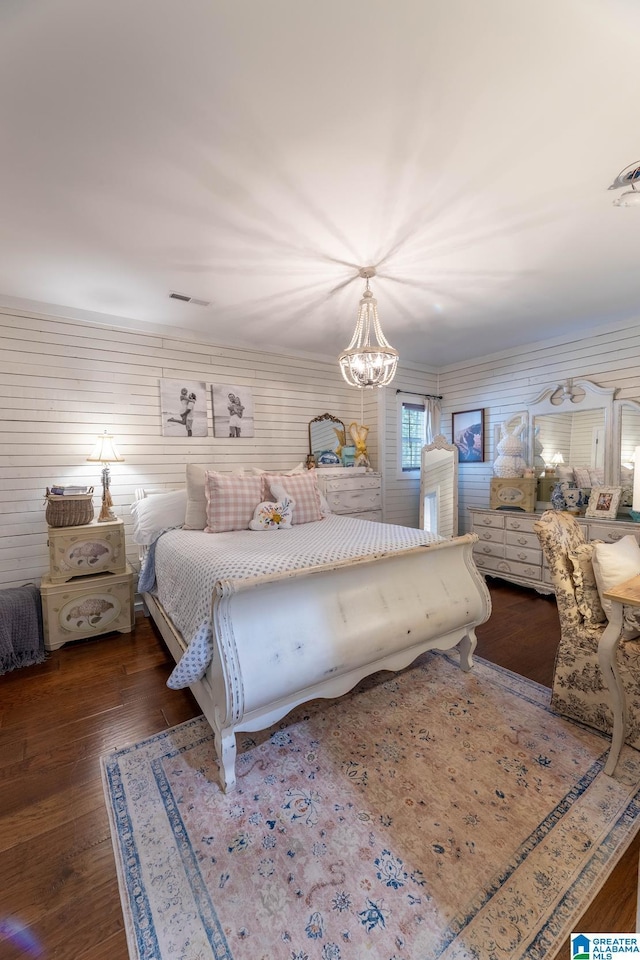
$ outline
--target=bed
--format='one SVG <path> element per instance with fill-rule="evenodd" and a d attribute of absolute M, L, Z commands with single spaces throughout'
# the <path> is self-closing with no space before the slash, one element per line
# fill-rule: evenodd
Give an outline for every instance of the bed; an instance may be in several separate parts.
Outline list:
<path fill-rule="evenodd" d="M 443 540 L 423 531 L 331 514 L 320 521 L 266 533 L 247 530 L 215 534 L 177 529 L 166 530 L 153 544 L 153 589 L 141 589 L 145 606 L 177 663 L 176 672 L 189 662 L 198 635 L 201 650 L 210 650 L 197 675 L 168 685 L 189 686 L 213 731 L 223 791 L 232 791 L 236 780 L 236 732 L 261 730 L 282 719 L 294 706 L 317 697 L 334 698 L 346 693 L 361 679 L 380 670 L 400 670 L 428 649 L 448 650 L 458 646 L 461 669 L 471 670 L 476 627 L 489 617 L 491 606 L 487 587 L 472 558 L 474 534 Z M 147 497 L 147 491 L 136 491 L 137 500 Z"/>

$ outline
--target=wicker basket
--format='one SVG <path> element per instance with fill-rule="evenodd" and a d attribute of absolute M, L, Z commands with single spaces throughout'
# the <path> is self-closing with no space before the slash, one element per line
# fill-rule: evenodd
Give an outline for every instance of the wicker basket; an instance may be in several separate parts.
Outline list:
<path fill-rule="evenodd" d="M 62 527 L 88 524 L 94 519 L 93 488 L 92 486 L 87 494 L 66 495 L 68 496 L 51 494 L 47 487 L 46 498 L 47 503 L 45 516 L 47 524 L 52 527 Z"/>

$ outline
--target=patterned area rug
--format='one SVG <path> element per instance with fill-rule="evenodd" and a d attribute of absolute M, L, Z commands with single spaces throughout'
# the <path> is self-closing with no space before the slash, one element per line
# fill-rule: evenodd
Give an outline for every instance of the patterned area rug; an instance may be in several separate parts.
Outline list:
<path fill-rule="evenodd" d="M 131 957 L 139 960 L 344 960 L 512 960 L 553 956 L 615 865 L 639 826 L 640 753 L 625 747 L 614 780 L 601 773 L 609 740 L 556 716 L 548 710 L 549 690 L 478 659 L 472 673 L 463 674 L 454 658 L 436 652 L 399 675 L 379 674 L 339 700 L 308 703 L 268 732 L 239 736 L 238 789 L 227 797 L 220 792 L 211 730 L 201 717 L 103 758 L 104 779 Z"/>

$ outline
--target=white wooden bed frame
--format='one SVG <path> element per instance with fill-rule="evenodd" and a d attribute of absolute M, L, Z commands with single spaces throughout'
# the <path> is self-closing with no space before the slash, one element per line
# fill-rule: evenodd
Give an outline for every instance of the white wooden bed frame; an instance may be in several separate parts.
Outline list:
<path fill-rule="evenodd" d="M 468 535 L 391 553 L 266 576 L 216 582 L 211 603 L 215 653 L 204 677 L 190 687 L 214 733 L 223 791 L 231 791 L 235 784 L 236 732 L 261 730 L 282 719 L 294 706 L 318 697 L 340 697 L 364 677 L 381 670 L 399 671 L 427 650 L 448 650 L 458 645 L 462 670 L 470 671 L 476 642 L 475 627 L 488 619 L 491 611 L 490 595 L 471 555 L 477 535 Z M 188 646 L 155 596 L 145 593 L 144 603 L 177 663 Z"/>

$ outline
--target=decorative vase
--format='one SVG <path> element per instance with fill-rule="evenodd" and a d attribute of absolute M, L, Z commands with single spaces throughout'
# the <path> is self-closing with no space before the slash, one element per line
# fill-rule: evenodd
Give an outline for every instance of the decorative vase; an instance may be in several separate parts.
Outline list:
<path fill-rule="evenodd" d="M 566 511 L 573 514 L 579 514 L 582 504 L 582 492 L 575 482 L 567 481 L 562 486 L 562 490 L 564 498 Z"/>
<path fill-rule="evenodd" d="M 561 511 L 566 509 L 566 502 L 562 482 L 558 480 L 551 494 L 551 502 L 553 509 Z"/>

